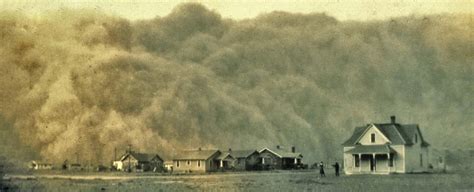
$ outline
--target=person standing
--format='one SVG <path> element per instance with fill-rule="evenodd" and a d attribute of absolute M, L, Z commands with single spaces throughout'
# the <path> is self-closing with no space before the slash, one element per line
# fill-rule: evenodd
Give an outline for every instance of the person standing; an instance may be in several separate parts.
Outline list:
<path fill-rule="evenodd" d="M 334 162 L 336 163 L 332 166 L 335 168 L 335 175 L 338 176 L 339 176 L 339 167 L 340 169 L 338 162 Z"/>
<path fill-rule="evenodd" d="M 321 177 L 325 177 L 324 166 L 323 162 L 321 161 L 319 165 L 320 171 L 320 175 Z"/>

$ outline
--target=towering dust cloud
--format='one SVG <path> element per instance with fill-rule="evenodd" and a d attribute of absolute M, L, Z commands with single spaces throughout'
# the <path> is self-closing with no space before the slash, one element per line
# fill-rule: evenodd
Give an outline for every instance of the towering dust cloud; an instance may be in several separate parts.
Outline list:
<path fill-rule="evenodd" d="M 37 17 L 5 12 L 0 14 L 0 119 L 3 155 L 12 151 L 28 153 L 55 162 L 78 158 L 82 161 L 107 162 L 113 158 L 114 148 L 131 144 L 139 151 L 157 151 L 167 155 L 181 149 L 201 147 L 216 148 L 252 148 L 277 145 L 294 146 L 304 154 L 307 161 L 330 159 L 340 157 L 340 144 L 351 134 L 353 127 L 370 122 L 388 122 L 389 115 L 397 115 L 402 123 L 420 123 L 426 138 L 435 146 L 474 147 L 473 93 L 474 25 L 471 15 L 435 15 L 423 17 L 404 17 L 372 22 L 340 21 L 324 14 L 295 14 L 277 12 L 261 15 L 253 19 L 239 21 L 227 19 L 199 4 L 182 4 L 167 16 L 150 20 L 132 21 L 88 10 L 65 10 L 45 13 Z"/>

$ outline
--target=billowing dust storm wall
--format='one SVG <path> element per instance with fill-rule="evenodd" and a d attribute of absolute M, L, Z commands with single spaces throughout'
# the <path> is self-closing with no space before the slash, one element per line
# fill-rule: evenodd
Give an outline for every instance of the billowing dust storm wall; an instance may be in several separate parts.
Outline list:
<path fill-rule="evenodd" d="M 184 4 L 175 8 L 169 15 L 148 20 L 132 21 L 90 10 L 64 10 L 47 12 L 35 17 L 15 12 L 0 13 L 0 108 L 1 121 L 2 153 L 22 152 L 56 162 L 68 159 L 106 163 L 113 158 L 114 147 L 123 148 L 129 143 L 138 151 L 157 151 L 168 157 L 177 150 L 197 147 L 247 149 L 277 145 L 296 146 L 308 161 L 342 159 L 342 148 L 340 144 L 351 135 L 354 127 L 372 122 L 389 122 L 388 115 L 396 115 L 401 123 L 419 123 L 426 139 L 434 145 L 453 146 L 474 145 L 474 135 L 469 131 L 473 126 L 473 29 L 472 15 L 434 15 L 422 17 L 403 17 L 380 21 L 339 21 L 325 14 L 296 14 L 276 12 L 261 15 L 255 18 L 239 21 L 223 18 L 217 13 L 198 4 Z"/>

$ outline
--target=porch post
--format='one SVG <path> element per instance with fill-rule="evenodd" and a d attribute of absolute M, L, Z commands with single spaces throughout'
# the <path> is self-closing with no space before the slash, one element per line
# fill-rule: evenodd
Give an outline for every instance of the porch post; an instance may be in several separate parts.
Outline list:
<path fill-rule="evenodd" d="M 373 158 L 373 165 L 372 163 L 373 167 L 373 170 L 375 173 L 376 169 L 376 164 L 375 157 L 375 153 L 372 154 Z"/>
<path fill-rule="evenodd" d="M 297 158 L 294 159 L 294 164 L 297 164 Z"/>
<path fill-rule="evenodd" d="M 262 157 L 262 164 L 265 164 L 265 158 Z"/>
<path fill-rule="evenodd" d="M 397 169 L 396 166 L 396 160 L 394 156 L 393 165 L 394 169 L 395 167 L 395 173 Z"/>
<path fill-rule="evenodd" d="M 362 161 L 361 160 L 361 155 L 359 152 L 358 156 L 359 160 L 359 172 L 361 172 Z"/>
<path fill-rule="evenodd" d="M 355 158 L 356 158 L 355 154 L 351 154 L 353 166 L 352 167 L 352 171 L 353 173 L 354 169 L 356 162 L 355 164 L 356 160 Z"/>
<path fill-rule="evenodd" d="M 223 165 L 223 160 L 220 160 L 220 166 L 222 169 Z"/>
<path fill-rule="evenodd" d="M 389 169 L 391 169 L 390 164 L 390 153 L 387 153 L 387 158 L 388 172 L 392 171 Z"/>

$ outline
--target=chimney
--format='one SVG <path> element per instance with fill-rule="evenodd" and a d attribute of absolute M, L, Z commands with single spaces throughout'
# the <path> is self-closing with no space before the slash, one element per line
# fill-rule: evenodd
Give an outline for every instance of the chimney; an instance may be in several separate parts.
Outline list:
<path fill-rule="evenodd" d="M 294 147 L 293 145 L 291 149 L 292 153 L 295 153 L 296 151 L 295 145 Z"/>
<path fill-rule="evenodd" d="M 230 147 L 228 150 L 229 152 L 233 150 L 231 149 Z"/>
<path fill-rule="evenodd" d="M 276 148 L 279 149 L 280 149 L 280 145 L 277 145 Z"/>
<path fill-rule="evenodd" d="M 392 116 L 390 117 L 391 119 L 391 123 L 394 124 L 396 123 L 396 116 Z"/>

